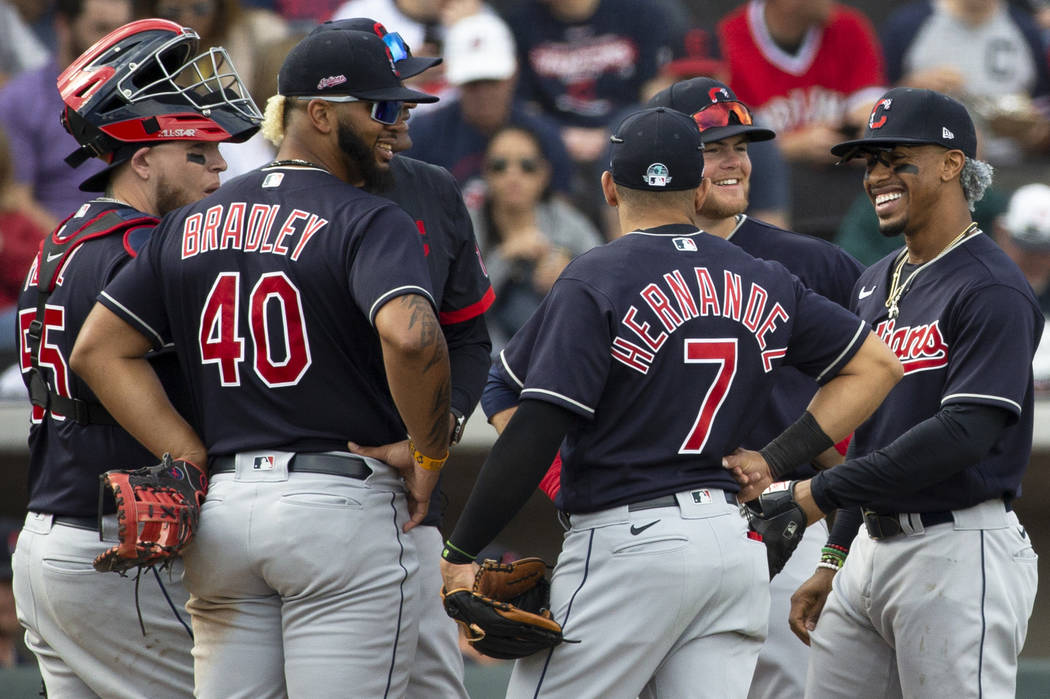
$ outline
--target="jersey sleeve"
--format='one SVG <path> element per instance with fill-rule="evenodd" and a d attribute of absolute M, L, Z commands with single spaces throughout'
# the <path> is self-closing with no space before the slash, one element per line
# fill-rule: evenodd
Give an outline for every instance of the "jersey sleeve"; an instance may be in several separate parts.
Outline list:
<path fill-rule="evenodd" d="M 447 229 L 454 237 L 454 253 L 442 297 L 442 306 L 439 310 L 439 319 L 442 325 L 450 325 L 470 320 L 484 313 L 494 303 L 495 295 L 482 259 L 470 216 L 459 189 L 451 175 L 445 170 L 446 188 L 441 194 L 442 201 L 446 202 Z"/>
<path fill-rule="evenodd" d="M 593 288 L 577 280 L 563 277 L 559 279 L 532 317 L 512 339 L 501 356 L 501 361 L 511 380 L 521 386 L 520 397 L 551 402 L 588 419 L 593 418 L 597 404 L 603 392 L 611 361 L 610 347 L 612 342 L 611 303 Z"/>
<path fill-rule="evenodd" d="M 400 295 L 415 294 L 423 296 L 434 306 L 430 277 L 416 226 L 405 212 L 390 203 L 379 207 L 357 220 L 360 233 L 354 236 L 356 243 L 348 248 L 347 268 L 350 291 L 359 308 L 373 325 L 377 311 L 386 303 Z"/>
<path fill-rule="evenodd" d="M 822 384 L 834 377 L 852 358 L 860 348 L 870 331 L 868 324 L 828 299 L 806 288 L 796 279 L 796 294 L 798 301 L 785 363 L 794 366 Z"/>
<path fill-rule="evenodd" d="M 1042 328 L 1034 310 L 1020 292 L 1003 284 L 970 293 L 953 312 L 948 337 L 950 349 L 948 369 L 941 406 L 958 403 L 977 403 L 1006 408 L 1015 419 L 1019 416 L 1030 381 L 1030 371 L 1018 371 L 1018 367 L 1031 366 L 1037 334 L 1041 334 Z"/>
<path fill-rule="evenodd" d="M 162 223 L 152 234 L 137 256 L 123 265 L 113 278 L 99 294 L 98 301 L 107 308 L 148 338 L 153 349 L 160 349 L 171 342 L 170 325 L 162 295 L 161 272 L 157 263 L 167 228 Z"/>

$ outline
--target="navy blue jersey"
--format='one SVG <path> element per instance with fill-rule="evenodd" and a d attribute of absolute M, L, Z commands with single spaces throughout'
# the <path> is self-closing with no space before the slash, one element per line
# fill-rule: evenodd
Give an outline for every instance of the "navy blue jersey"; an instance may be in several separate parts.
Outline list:
<path fill-rule="evenodd" d="M 800 279 L 805 286 L 845 308 L 849 308 L 854 284 L 865 267 L 839 247 L 816 237 L 790 232 L 755 219 L 745 217 L 728 239 L 754 257 L 779 262 Z M 760 449 L 796 420 L 804 411 L 818 387 L 815 381 L 794 367 L 784 366 L 776 370 L 774 389 L 751 433 L 744 439 L 742 446 L 749 449 Z M 812 476 L 814 470 L 808 465 L 790 475 L 795 478 Z"/>
<path fill-rule="evenodd" d="M 153 464 L 157 460 L 121 427 L 105 424 L 82 424 L 55 411 L 33 406 L 29 438 L 29 510 L 71 516 L 92 516 L 98 513 L 99 474 L 114 468 L 137 468 Z M 59 270 L 56 286 L 46 302 L 39 361 L 40 371 L 50 390 L 62 396 L 98 403 L 91 389 L 68 368 L 68 360 L 80 329 L 101 290 L 132 257 L 153 228 L 151 224 L 117 234 L 93 238 L 74 247 Z M 28 335 L 30 323 L 36 318 L 39 291 L 37 287 L 41 258 L 38 252 L 18 301 L 20 361 L 23 377 L 29 387 L 31 365 Z M 108 212 L 114 211 L 124 220 L 144 219 L 145 214 L 110 200 L 93 200 L 85 204 L 53 234 L 59 240 Z M 169 393 L 179 385 L 174 355 L 169 349 L 150 358 Z M 106 510 L 115 511 L 110 498 Z"/>
<path fill-rule="evenodd" d="M 773 386 L 773 371 L 783 364 L 793 365 L 820 382 L 831 379 L 862 345 L 869 327 L 844 309 L 808 289 L 780 265 L 755 259 L 737 246 L 684 225 L 670 225 L 631 234 L 582 255 L 570 263 L 536 313 L 500 355 L 508 375 L 521 386 L 521 398 L 550 401 L 583 417 L 562 443 L 562 485 L 556 504 L 566 512 L 587 512 L 697 487 L 719 487 L 735 493 L 740 488 L 720 463 L 749 434 L 760 414 L 752 408 L 766 399 Z"/>
<path fill-rule="evenodd" d="M 423 248 L 431 278 L 435 302 L 439 310 L 439 321 L 444 326 L 468 321 L 484 313 L 492 304 L 495 297 L 474 235 L 472 223 L 454 179 L 444 168 L 400 155 L 391 160 L 393 187 L 379 194 L 396 203 L 413 218 L 423 243 Z"/>
<path fill-rule="evenodd" d="M 1012 416 L 992 450 L 975 465 L 913 494 L 901 494 L 892 500 L 867 503 L 871 508 L 886 512 L 924 512 L 966 508 L 991 498 L 1016 496 L 1031 450 L 1033 422 L 1033 382 L 1031 364 L 1045 322 L 1030 287 L 1016 266 L 988 236 L 978 233 L 963 240 L 959 245 L 918 269 L 905 288 L 897 318 L 890 320 L 886 303 L 892 273 L 903 250 L 885 257 L 862 274 L 856 285 L 851 308 L 870 324 L 903 363 L 904 375 L 872 417 L 856 430 L 850 456 L 862 456 L 890 443 L 913 426 L 935 415 L 946 404 L 975 403 L 1001 407 Z"/>
<path fill-rule="evenodd" d="M 430 281 L 417 228 L 407 214 L 391 202 L 348 185 L 319 167 L 275 166 L 253 171 L 230 182 L 205 200 L 167 215 L 139 256 L 101 294 L 99 300 L 159 346 L 173 340 L 200 418 L 200 434 L 211 455 L 220 456 L 258 448 L 303 452 L 345 450 L 347 439 L 364 444 L 388 444 L 405 438 L 404 427 L 387 389 L 379 339 L 373 325 L 375 314 L 385 303 L 402 294 L 418 294 L 432 300 Z"/>
<path fill-rule="evenodd" d="M 666 10 L 660 4 L 649 3 L 644 6 L 634 0 L 601 0 L 590 18 L 580 22 L 563 22 L 556 18 L 547 3 L 534 2 L 518 3 L 507 19 L 515 38 L 519 67 L 518 94 L 523 100 L 537 103 L 545 114 L 552 115 L 560 124 L 585 127 L 606 127 L 621 109 L 636 104 L 644 83 L 656 75 L 661 64 L 670 58 L 672 37 Z"/>

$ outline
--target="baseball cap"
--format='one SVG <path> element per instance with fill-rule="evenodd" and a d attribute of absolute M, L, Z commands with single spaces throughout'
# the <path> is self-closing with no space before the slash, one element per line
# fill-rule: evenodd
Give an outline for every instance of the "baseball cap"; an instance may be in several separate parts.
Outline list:
<path fill-rule="evenodd" d="M 370 18 L 348 18 L 344 19 L 326 21 L 312 30 L 311 34 L 327 31 L 350 30 L 372 32 L 381 38 L 387 46 L 395 63 L 396 68 L 402 78 L 409 78 L 419 74 L 441 63 L 443 59 L 438 57 L 413 56 L 409 46 L 398 32 L 389 32 L 382 23 Z"/>
<path fill-rule="evenodd" d="M 517 67 L 514 39 L 506 23 L 496 16 L 486 12 L 465 17 L 449 28 L 445 36 L 444 51 L 446 62 L 446 77 L 451 84 L 460 85 L 481 80 L 504 80 L 513 76 Z"/>
<path fill-rule="evenodd" d="M 832 154 L 847 160 L 855 155 L 856 151 L 867 147 L 890 148 L 896 145 L 936 144 L 952 150 L 961 150 L 968 158 L 975 158 L 977 142 L 974 124 L 965 107 L 958 101 L 941 93 L 925 89 L 901 87 L 889 90 L 873 106 L 863 138 L 836 144 L 831 150 Z"/>
<path fill-rule="evenodd" d="M 689 116 L 671 109 L 657 106 L 631 114 L 620 123 L 611 139 L 611 169 L 613 180 L 618 185 L 632 189 L 655 191 L 675 191 L 697 188 L 702 179 L 704 165 L 702 152 L 703 147 L 698 126 Z"/>
<path fill-rule="evenodd" d="M 359 99 L 373 101 L 403 101 L 425 103 L 437 102 L 438 97 L 403 86 L 389 49 L 382 39 L 374 33 L 355 30 L 329 30 L 311 32 L 289 52 L 278 74 L 278 94 L 286 96 L 324 97 L 328 95 L 348 95 Z"/>
<path fill-rule="evenodd" d="M 1035 251 L 1050 251 L 1050 186 L 1040 183 L 1035 183 L 1021 186 L 1011 198 L 1006 212 L 1000 221 L 1013 240 L 1021 247 Z"/>
<path fill-rule="evenodd" d="M 775 138 L 775 132 L 769 129 L 754 126 L 750 110 L 739 100 L 728 86 L 717 80 L 707 77 L 699 77 L 677 82 L 653 96 L 647 104 L 651 107 L 667 107 L 692 116 L 697 121 L 704 142 L 712 142 L 743 134 L 750 141 L 763 141 Z"/>

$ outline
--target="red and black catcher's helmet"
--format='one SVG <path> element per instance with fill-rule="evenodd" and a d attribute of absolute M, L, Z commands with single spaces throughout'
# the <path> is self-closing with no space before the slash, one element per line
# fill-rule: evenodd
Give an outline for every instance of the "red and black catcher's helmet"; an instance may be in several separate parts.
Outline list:
<path fill-rule="evenodd" d="M 65 160 L 75 168 L 94 155 L 103 159 L 110 166 L 80 184 L 83 191 L 103 191 L 110 172 L 142 146 L 176 140 L 241 142 L 251 137 L 259 128 L 262 117 L 224 49 L 219 46 L 198 54 L 199 38 L 195 31 L 167 20 L 148 19 L 132 22 L 104 36 L 63 71 L 56 82 L 63 101 L 62 123 L 82 146 Z"/>

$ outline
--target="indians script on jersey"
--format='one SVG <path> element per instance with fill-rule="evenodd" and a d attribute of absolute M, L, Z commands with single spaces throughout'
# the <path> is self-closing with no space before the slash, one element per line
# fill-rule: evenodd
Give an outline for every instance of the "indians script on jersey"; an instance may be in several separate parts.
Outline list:
<path fill-rule="evenodd" d="M 202 213 L 196 213 L 187 217 L 182 226 L 182 249 L 181 260 L 214 250 L 229 249 L 289 256 L 290 260 L 297 261 L 305 246 L 316 233 L 329 223 L 319 215 L 296 208 L 292 209 L 277 226 L 281 205 L 254 203 L 249 210 L 246 202 L 232 202 L 227 204 L 216 204 Z"/>
<path fill-rule="evenodd" d="M 707 268 L 697 266 L 689 275 L 677 270 L 664 274 L 661 280 L 651 282 L 639 291 L 641 305 L 631 305 L 621 321 L 622 331 L 613 340 L 611 351 L 613 358 L 644 375 L 670 335 L 691 318 L 720 316 L 742 324 L 755 339 L 762 356 L 763 368 L 767 373 L 773 369 L 773 360 L 784 357 L 785 347 L 767 349 L 767 335 L 777 328 L 778 324 L 789 320 L 790 316 L 779 302 L 769 303 L 769 292 L 755 281 L 746 286 L 740 275 L 729 270 L 723 270 L 720 291 L 714 275 Z"/>
<path fill-rule="evenodd" d="M 938 320 L 922 325 L 897 327 L 894 320 L 884 320 L 875 327 L 876 333 L 901 361 L 906 374 L 945 367 L 948 363 L 948 347 L 941 333 Z"/>

